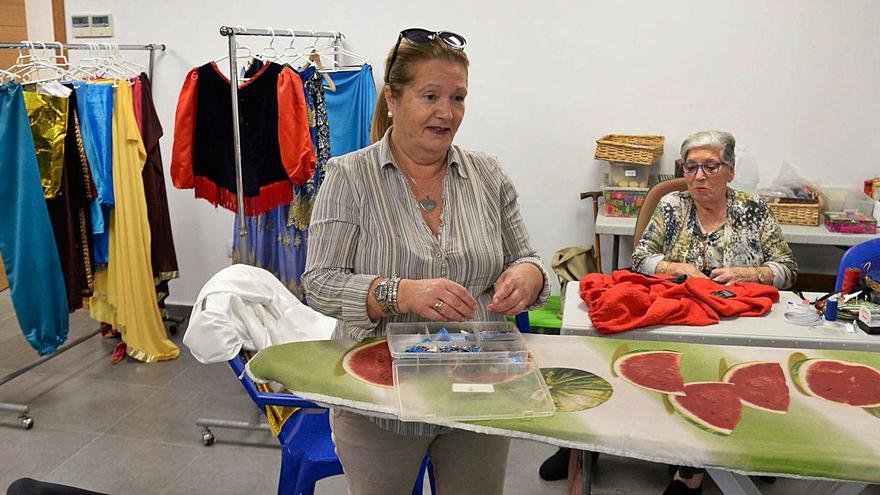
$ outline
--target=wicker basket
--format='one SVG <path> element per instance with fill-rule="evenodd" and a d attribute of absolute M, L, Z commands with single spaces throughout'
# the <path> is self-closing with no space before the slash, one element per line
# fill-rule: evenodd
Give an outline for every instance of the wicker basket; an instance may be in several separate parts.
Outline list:
<path fill-rule="evenodd" d="M 782 201 L 783 202 L 768 203 L 774 215 L 781 224 L 787 224 L 813 226 L 818 226 L 820 222 L 821 201 L 809 203 L 799 202 L 790 203 Z"/>
<path fill-rule="evenodd" d="M 607 135 L 596 141 L 595 159 L 626 163 L 645 165 L 651 165 L 663 155 L 664 136 L 640 135 Z"/>

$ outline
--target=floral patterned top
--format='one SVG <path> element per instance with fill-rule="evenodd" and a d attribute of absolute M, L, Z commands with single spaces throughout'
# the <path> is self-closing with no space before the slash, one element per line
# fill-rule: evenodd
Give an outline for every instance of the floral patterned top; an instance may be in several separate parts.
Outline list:
<path fill-rule="evenodd" d="M 695 201 L 688 192 L 673 192 L 663 197 L 656 208 L 632 257 L 634 270 L 644 273 L 654 274 L 660 261 L 680 262 L 696 265 L 707 277 L 713 269 L 724 267 L 765 266 L 773 271 L 773 285 L 780 289 L 790 287 L 797 277 L 797 264 L 790 248 L 783 237 L 781 227 L 766 202 L 759 196 L 727 188 L 728 207 L 727 218 L 715 231 L 706 233 L 698 220 Z"/>

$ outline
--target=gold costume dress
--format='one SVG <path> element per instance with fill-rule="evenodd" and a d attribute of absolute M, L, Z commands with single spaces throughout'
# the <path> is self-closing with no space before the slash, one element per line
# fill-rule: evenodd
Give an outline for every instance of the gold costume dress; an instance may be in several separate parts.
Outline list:
<path fill-rule="evenodd" d="M 95 294 L 90 301 L 92 319 L 108 322 L 120 331 L 129 356 L 143 362 L 175 359 L 181 351 L 168 338 L 159 313 L 151 266 L 151 239 L 142 176 L 146 154 L 134 114 L 131 86 L 127 81 L 117 81 L 114 96 L 112 127 L 113 151 L 113 184 L 116 200 L 110 216 L 109 262 L 106 270 L 97 273 L 95 277 Z"/>
<path fill-rule="evenodd" d="M 68 98 L 43 94 L 31 91 L 24 91 L 24 97 L 29 118 L 45 199 L 55 198 L 60 188 L 64 161 L 65 141 L 67 132 L 69 102 Z"/>

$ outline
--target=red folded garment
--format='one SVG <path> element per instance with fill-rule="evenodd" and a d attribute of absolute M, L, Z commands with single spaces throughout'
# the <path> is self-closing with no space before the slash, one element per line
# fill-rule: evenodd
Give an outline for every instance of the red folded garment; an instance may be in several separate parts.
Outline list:
<path fill-rule="evenodd" d="M 599 333 L 610 334 L 658 324 L 703 326 L 717 323 L 721 317 L 746 316 L 758 316 L 767 313 L 780 295 L 775 287 L 754 283 L 719 284 L 709 279 L 689 278 L 680 284 L 663 275 L 649 276 L 620 269 L 609 276 L 601 274 L 588 274 L 580 280 L 580 295 L 588 307 L 592 323 Z"/>

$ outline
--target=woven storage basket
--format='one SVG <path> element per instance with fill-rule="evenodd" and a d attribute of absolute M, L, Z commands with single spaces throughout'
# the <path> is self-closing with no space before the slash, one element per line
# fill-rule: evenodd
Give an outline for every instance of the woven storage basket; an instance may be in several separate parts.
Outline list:
<path fill-rule="evenodd" d="M 595 159 L 608 161 L 646 165 L 651 165 L 663 154 L 664 136 L 640 135 L 607 135 L 596 141 Z"/>
<path fill-rule="evenodd" d="M 795 203 L 778 202 L 774 203 L 768 203 L 774 215 L 781 224 L 786 224 L 816 226 L 820 224 L 820 218 L 821 202 L 809 203 Z"/>

